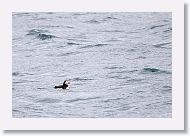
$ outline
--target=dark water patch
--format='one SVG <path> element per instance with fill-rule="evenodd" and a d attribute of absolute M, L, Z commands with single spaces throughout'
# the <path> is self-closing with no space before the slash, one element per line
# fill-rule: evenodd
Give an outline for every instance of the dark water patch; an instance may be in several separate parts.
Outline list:
<path fill-rule="evenodd" d="M 132 34 L 141 33 L 138 31 L 132 31 L 128 32 L 128 34 Z"/>
<path fill-rule="evenodd" d="M 48 98 L 43 98 L 45 99 L 38 100 L 37 103 L 58 103 L 62 101 L 58 99 Z"/>
<path fill-rule="evenodd" d="M 168 102 L 165 102 L 161 105 L 172 105 L 172 102 L 170 101 L 166 101 Z"/>
<path fill-rule="evenodd" d="M 15 110 L 17 109 L 13 110 L 15 109 L 11 110 L 14 112 L 22 112 L 19 110 Z"/>
<path fill-rule="evenodd" d="M 137 69 L 133 70 L 130 70 L 129 73 L 139 72 L 138 71 L 140 70 L 135 70 Z"/>
<path fill-rule="evenodd" d="M 135 93 L 144 93 L 146 91 L 138 91 Z"/>
<path fill-rule="evenodd" d="M 117 109 L 117 110 L 122 111 L 126 111 L 131 109 L 132 108 L 134 107 L 130 106 L 124 106 L 122 107 Z"/>
<path fill-rule="evenodd" d="M 169 29 L 162 31 L 166 33 L 168 32 L 171 32 L 172 31 L 172 27 L 167 28 Z"/>
<path fill-rule="evenodd" d="M 110 45 L 109 44 L 101 43 L 99 44 L 92 45 L 95 47 L 101 47 L 106 45 Z"/>
<path fill-rule="evenodd" d="M 45 12 L 50 15 L 56 14 L 56 12 Z"/>
<path fill-rule="evenodd" d="M 144 68 L 143 70 L 146 72 L 159 72 L 161 70 L 154 68 Z"/>
<path fill-rule="evenodd" d="M 124 75 L 123 75 L 107 75 L 107 78 L 118 79 L 127 79 L 131 77 Z"/>
<path fill-rule="evenodd" d="M 163 86 L 163 88 L 170 89 L 173 87 L 169 86 L 165 85 L 167 86 Z"/>
<path fill-rule="evenodd" d="M 156 73 L 163 74 L 161 73 L 167 74 L 171 74 L 171 72 L 163 70 L 162 70 L 155 68 L 144 68 L 142 71 L 142 73 L 145 73 L 143 74 L 148 73 Z"/>
<path fill-rule="evenodd" d="M 13 71 L 12 76 L 26 76 L 35 75 L 30 73 L 25 72 L 27 73 L 14 72 Z"/>
<path fill-rule="evenodd" d="M 34 36 L 38 39 L 42 40 L 46 40 L 54 38 L 59 38 L 55 36 L 50 34 L 44 34 L 49 32 L 46 30 L 36 29 L 32 29 L 31 31 L 30 29 L 26 35 L 30 36 Z"/>
<path fill-rule="evenodd" d="M 137 52 L 139 50 L 135 49 L 128 49 L 127 52 Z"/>
<path fill-rule="evenodd" d="M 17 76 L 21 73 L 17 72 L 14 72 L 13 71 L 12 76 Z"/>
<path fill-rule="evenodd" d="M 126 67 L 122 66 L 107 66 L 105 67 L 104 68 L 104 69 L 108 69 L 112 70 L 117 69 L 124 69 Z"/>
<path fill-rule="evenodd" d="M 167 25 L 167 24 L 163 25 L 155 25 L 149 28 L 152 29 L 159 28 Z"/>
<path fill-rule="evenodd" d="M 20 84 L 25 83 L 27 82 L 17 81 L 13 81 L 12 84 Z"/>
<path fill-rule="evenodd" d="M 85 23 L 96 24 L 100 24 L 102 22 L 100 22 L 95 19 L 92 19 L 88 21 L 85 21 Z"/>
<path fill-rule="evenodd" d="M 40 33 L 41 34 L 38 34 L 36 38 L 40 39 L 41 40 L 49 40 L 53 38 L 59 38 L 53 35 L 48 34 L 44 34 Z"/>
<path fill-rule="evenodd" d="M 68 52 L 66 53 L 61 53 L 55 56 L 59 57 L 64 56 L 76 55 L 80 53 L 81 52 Z"/>
<path fill-rule="evenodd" d="M 97 99 L 102 98 L 100 97 L 91 97 L 87 98 L 79 98 L 68 100 L 66 101 L 69 103 L 81 101 L 85 101 Z"/>
<path fill-rule="evenodd" d="M 31 13 L 25 12 L 13 12 L 13 15 L 29 15 Z"/>
<path fill-rule="evenodd" d="M 161 93 L 165 93 L 170 92 L 173 90 L 171 89 L 165 89 L 161 91 L 163 92 Z"/>
<path fill-rule="evenodd" d="M 152 34 L 158 34 L 160 32 L 154 32 L 150 34 L 154 35 Z"/>
<path fill-rule="evenodd" d="M 110 44 L 105 44 L 103 43 L 101 44 L 88 45 L 80 47 L 80 49 L 88 48 L 101 47 L 108 45 Z"/>
<path fill-rule="evenodd" d="M 15 113 L 21 114 L 25 114 L 26 112 L 16 109 L 13 109 L 12 112 Z"/>
<path fill-rule="evenodd" d="M 115 17 L 109 16 L 105 18 L 104 17 L 104 21 L 117 20 L 118 20 L 120 19 Z"/>
<path fill-rule="evenodd" d="M 172 89 L 172 87 L 170 86 L 165 86 L 161 87 L 164 88 L 160 91 L 164 94 L 171 93 Z"/>
<path fill-rule="evenodd" d="M 159 48 L 164 48 L 166 47 L 162 47 L 166 45 L 172 44 L 172 42 L 168 42 L 166 43 L 162 43 L 153 45 L 154 47 Z"/>
<path fill-rule="evenodd" d="M 36 89 L 43 90 L 48 88 L 39 87 Z"/>
<path fill-rule="evenodd" d="M 141 59 L 145 59 L 147 58 L 143 56 L 139 56 L 135 58 L 133 58 L 138 60 Z"/>
<path fill-rule="evenodd" d="M 32 57 L 32 55 L 27 55 L 24 57 Z"/>
<path fill-rule="evenodd" d="M 120 20 L 120 19 L 115 17 L 109 16 L 104 18 L 103 17 L 102 21 L 109 22 L 109 21 Z"/>
<path fill-rule="evenodd" d="M 67 45 L 80 45 L 82 44 L 71 42 L 67 42 Z"/>

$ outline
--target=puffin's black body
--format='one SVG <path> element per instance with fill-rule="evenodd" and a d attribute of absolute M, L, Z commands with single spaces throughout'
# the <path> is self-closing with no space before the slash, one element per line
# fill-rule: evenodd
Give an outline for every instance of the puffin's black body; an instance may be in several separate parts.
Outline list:
<path fill-rule="evenodd" d="M 59 88 L 66 89 L 68 88 L 69 81 L 67 80 L 66 79 L 63 83 L 63 85 L 56 86 L 54 87 L 55 89 Z"/>

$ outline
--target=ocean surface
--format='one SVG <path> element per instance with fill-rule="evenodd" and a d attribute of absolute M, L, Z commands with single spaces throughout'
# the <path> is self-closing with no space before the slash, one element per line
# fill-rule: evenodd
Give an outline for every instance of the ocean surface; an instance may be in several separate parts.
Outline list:
<path fill-rule="evenodd" d="M 29 13 L 15 12 L 12 16 L 12 117 L 15 118 L 172 118 L 172 14 L 168 12 L 103 12 L 67 12 L 63 13 L 59 12 L 33 12 Z M 70 85 L 68 90 L 54 89 L 54 85 L 61 85 L 65 79 L 70 80 Z"/>

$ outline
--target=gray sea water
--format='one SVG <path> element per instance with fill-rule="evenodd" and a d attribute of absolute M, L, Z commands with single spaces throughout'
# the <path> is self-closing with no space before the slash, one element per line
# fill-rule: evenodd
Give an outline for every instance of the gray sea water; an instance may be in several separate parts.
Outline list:
<path fill-rule="evenodd" d="M 81 118 L 85 117 L 96 118 L 164 118 L 172 117 L 172 14 L 164 12 L 112 12 L 108 13 L 80 12 L 71 13 L 43 12 L 26 13 L 16 12 L 12 16 L 12 116 L 15 118 L 34 118 L 38 117 L 57 118 Z M 61 85 L 65 79 L 70 80 L 70 90 L 54 89 L 54 85 Z"/>

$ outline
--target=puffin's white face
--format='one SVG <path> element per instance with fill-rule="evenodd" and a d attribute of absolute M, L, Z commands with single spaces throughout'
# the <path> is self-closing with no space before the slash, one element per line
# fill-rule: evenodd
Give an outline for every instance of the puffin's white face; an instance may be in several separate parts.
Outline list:
<path fill-rule="evenodd" d="M 65 82 L 66 86 L 67 85 L 70 83 L 67 79 Z"/>

